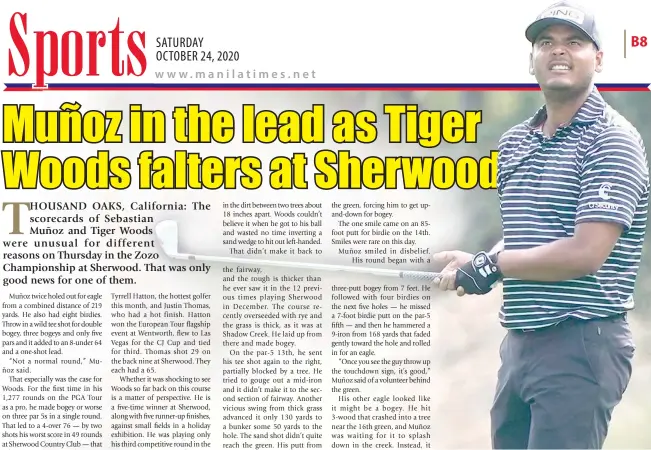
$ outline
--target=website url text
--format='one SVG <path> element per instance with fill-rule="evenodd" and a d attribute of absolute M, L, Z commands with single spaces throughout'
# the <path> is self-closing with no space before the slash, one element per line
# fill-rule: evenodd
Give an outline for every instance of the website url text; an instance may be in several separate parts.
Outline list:
<path fill-rule="evenodd" d="M 270 71 L 248 70 L 227 69 L 220 71 L 205 71 L 187 72 L 177 71 L 155 72 L 156 78 L 181 79 L 230 79 L 234 80 L 243 79 L 316 79 L 316 74 L 314 70 L 308 71 Z"/>

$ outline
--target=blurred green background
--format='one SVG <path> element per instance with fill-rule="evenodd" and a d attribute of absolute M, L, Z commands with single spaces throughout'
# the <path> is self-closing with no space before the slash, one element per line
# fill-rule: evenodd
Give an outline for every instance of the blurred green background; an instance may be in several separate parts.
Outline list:
<path fill-rule="evenodd" d="M 438 302 L 439 338 L 436 353 L 441 355 L 439 371 L 444 388 L 440 396 L 439 410 L 435 416 L 438 423 L 436 444 L 438 448 L 490 448 L 489 411 L 499 362 L 497 351 L 504 332 L 497 323 L 497 312 L 500 302 L 500 292 L 495 291 L 492 295 L 480 298 L 472 297 L 457 298 L 454 294 L 442 294 L 442 301 Z M 407 92 L 355 93 L 358 98 L 348 100 L 376 111 L 381 117 L 382 105 L 388 103 L 418 103 L 421 109 L 442 110 L 483 110 L 483 120 L 479 127 L 479 143 L 450 145 L 446 148 L 422 149 L 424 154 L 446 155 L 455 158 L 469 155 L 478 158 L 495 149 L 499 137 L 512 126 L 532 116 L 544 102 L 541 91 L 524 92 L 516 91 L 471 91 L 467 92 Z M 651 448 L 651 429 L 647 426 L 651 419 L 651 326 L 651 237 L 647 237 L 636 288 L 636 308 L 630 320 L 635 336 L 637 347 L 633 378 L 623 400 L 615 411 L 606 448 Z M 501 237 L 501 224 L 496 191 L 476 189 L 468 191 L 457 189 L 455 193 L 457 208 L 439 212 L 442 219 L 453 215 L 464 217 L 459 222 L 465 229 L 461 239 L 446 239 L 435 251 L 454 248 L 470 252 L 490 249 Z M 639 130 L 648 148 L 651 142 L 651 92 L 600 92 L 606 101 L 629 120 Z M 432 202 L 435 210 L 437 195 L 450 195 L 448 191 L 444 194 L 432 192 Z M 386 129 L 385 125 L 379 123 L 379 129 Z"/>

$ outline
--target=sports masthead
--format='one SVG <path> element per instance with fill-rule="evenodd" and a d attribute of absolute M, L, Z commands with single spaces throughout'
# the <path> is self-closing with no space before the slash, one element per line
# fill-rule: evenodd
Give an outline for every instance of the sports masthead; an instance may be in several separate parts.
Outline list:
<path fill-rule="evenodd" d="M 146 34 L 143 30 L 126 32 L 120 29 L 120 18 L 118 18 L 113 28 L 107 31 L 101 30 L 77 31 L 79 30 L 54 31 L 30 30 L 28 24 L 28 14 L 16 12 L 11 17 L 9 24 L 9 31 L 11 43 L 8 54 L 8 76 L 13 77 L 29 77 L 33 82 L 32 89 L 48 89 L 47 79 L 59 75 L 75 78 L 92 77 L 111 74 L 116 77 L 132 76 L 139 77 L 145 73 L 147 66 L 147 60 L 144 52 L 146 43 Z"/>

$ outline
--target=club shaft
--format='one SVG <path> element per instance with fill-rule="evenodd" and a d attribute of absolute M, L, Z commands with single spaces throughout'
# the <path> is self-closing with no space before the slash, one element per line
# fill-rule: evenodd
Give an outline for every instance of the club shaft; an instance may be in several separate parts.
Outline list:
<path fill-rule="evenodd" d="M 405 271 L 393 269 L 388 269 L 337 265 L 294 262 L 274 260 L 268 260 L 228 257 L 209 256 L 177 253 L 169 256 L 175 259 L 191 260 L 222 263 L 269 266 L 299 269 L 355 273 L 389 277 L 402 278 L 417 279 L 425 281 L 431 281 L 439 275 L 438 273 L 419 271 Z"/>

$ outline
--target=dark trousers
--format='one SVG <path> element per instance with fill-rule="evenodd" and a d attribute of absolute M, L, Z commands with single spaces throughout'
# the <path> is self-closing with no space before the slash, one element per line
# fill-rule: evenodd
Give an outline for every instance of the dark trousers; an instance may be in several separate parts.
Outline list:
<path fill-rule="evenodd" d="M 501 366 L 499 370 L 497 388 L 491 412 L 492 446 L 497 449 L 601 449 L 604 443 L 613 410 L 620 401 L 632 375 L 632 361 L 635 349 L 630 328 L 625 316 L 587 321 L 571 319 L 548 329 L 527 332 L 509 331 L 502 342 L 500 349 Z"/>

